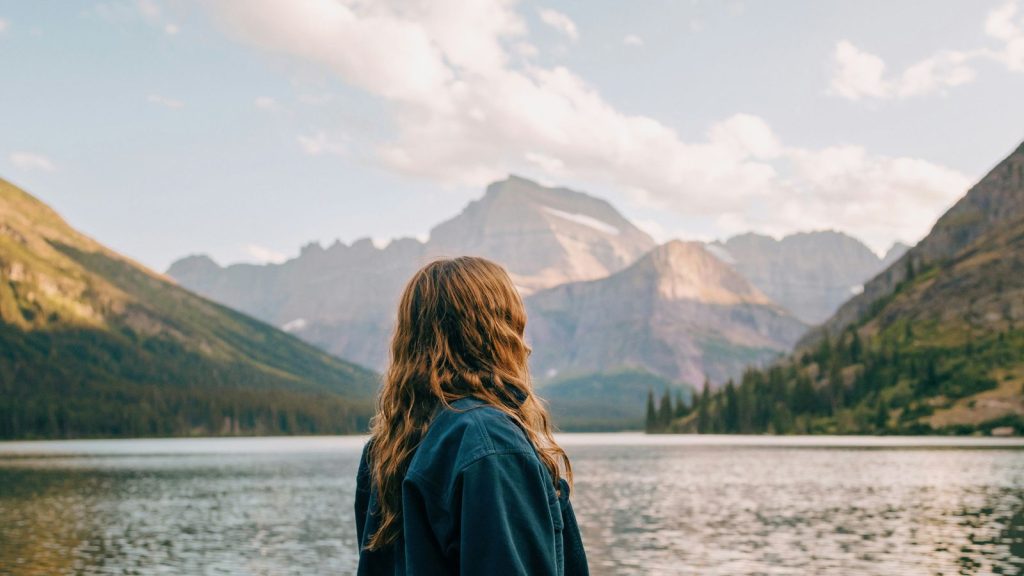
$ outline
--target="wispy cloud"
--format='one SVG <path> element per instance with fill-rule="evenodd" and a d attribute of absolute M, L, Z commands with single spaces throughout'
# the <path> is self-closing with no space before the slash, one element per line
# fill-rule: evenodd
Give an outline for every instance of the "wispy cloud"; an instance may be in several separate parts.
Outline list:
<path fill-rule="evenodd" d="M 0 18 L 0 34 L 4 33 L 5 32 L 9 29 L 9 23 L 7 20 Z"/>
<path fill-rule="evenodd" d="M 171 109 L 179 109 L 185 106 L 183 101 L 156 94 L 152 94 L 147 97 L 148 102 Z"/>
<path fill-rule="evenodd" d="M 52 172 L 56 170 L 56 165 L 50 158 L 44 155 L 20 151 L 11 153 L 8 157 L 9 162 L 17 168 L 26 171 L 37 171 Z"/>
<path fill-rule="evenodd" d="M 287 260 L 288 256 L 284 253 L 254 244 L 247 244 L 244 251 L 252 258 L 261 263 L 280 263 Z"/>
<path fill-rule="evenodd" d="M 926 95 L 974 81 L 976 75 L 970 61 L 985 53 L 977 51 L 973 52 L 941 51 L 910 66 L 899 75 L 890 78 L 886 73 L 886 65 L 882 58 L 860 49 L 844 39 L 837 44 L 834 56 L 835 70 L 829 89 L 834 94 L 850 100 L 858 100 L 864 98 L 898 98 L 902 99 Z"/>
<path fill-rule="evenodd" d="M 541 9 L 538 11 L 540 19 L 543 23 L 553 28 L 567 37 L 571 40 L 576 41 L 579 37 L 577 26 L 572 19 L 565 14 L 551 9 Z"/>
<path fill-rule="evenodd" d="M 627 46 L 644 46 L 644 40 L 640 36 L 633 34 L 627 34 L 623 39 L 623 44 Z"/>
<path fill-rule="evenodd" d="M 990 11 L 985 20 L 985 31 L 988 36 L 1002 43 L 998 48 L 980 47 L 964 50 L 940 50 L 895 74 L 889 74 L 883 58 L 858 47 L 848 40 L 838 41 L 833 56 L 834 67 L 829 89 L 830 93 L 850 100 L 873 99 L 904 99 L 928 95 L 973 82 L 977 75 L 975 67 L 978 60 L 992 60 L 1002 63 L 1011 71 L 1024 71 L 1024 21 L 1018 17 L 1018 0 L 1011 0 Z"/>
<path fill-rule="evenodd" d="M 347 152 L 347 148 L 343 143 L 337 142 L 328 137 L 326 133 L 321 130 L 311 135 L 298 135 L 297 141 L 305 153 L 311 156 L 332 155 L 343 155 Z"/>
<path fill-rule="evenodd" d="M 277 108 L 278 106 L 277 100 L 272 97 L 263 96 L 257 97 L 254 101 L 254 107 L 265 110 L 272 110 Z"/>

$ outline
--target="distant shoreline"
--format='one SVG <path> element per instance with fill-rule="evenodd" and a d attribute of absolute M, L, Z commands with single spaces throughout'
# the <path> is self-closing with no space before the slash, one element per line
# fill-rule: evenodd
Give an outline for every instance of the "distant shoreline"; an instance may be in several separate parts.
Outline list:
<path fill-rule="evenodd" d="M 348 451 L 360 449 L 369 436 L 363 435 L 336 436 L 196 437 L 34 440 L 0 441 L 0 460 L 27 457 L 99 456 L 190 455 L 299 453 Z M 651 435 L 640 432 L 562 433 L 557 435 L 558 441 L 566 447 L 609 446 L 653 446 L 707 448 L 876 448 L 880 449 L 977 448 L 1024 448 L 1024 438 L 969 437 L 959 436 L 844 436 L 806 435 L 802 436 L 677 434 Z"/>

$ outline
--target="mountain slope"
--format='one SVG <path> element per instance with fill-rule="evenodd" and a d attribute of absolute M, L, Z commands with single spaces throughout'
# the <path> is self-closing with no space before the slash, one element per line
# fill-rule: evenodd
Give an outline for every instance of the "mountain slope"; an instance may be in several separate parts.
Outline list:
<path fill-rule="evenodd" d="M 707 376 L 717 383 L 737 374 L 746 365 L 764 362 L 787 350 L 806 327 L 775 304 L 733 270 L 695 242 L 671 241 L 654 249 L 628 268 L 604 279 L 566 284 L 537 293 L 525 299 L 530 319 L 526 328 L 534 350 L 531 359 L 535 374 L 542 378 L 607 371 L 625 367 L 641 368 L 673 381 L 695 384 Z"/>
<path fill-rule="evenodd" d="M 470 203 L 460 214 L 432 229 L 427 243 L 407 238 L 393 241 L 384 249 L 375 248 L 369 239 L 361 239 L 350 246 L 337 242 L 325 249 L 314 243 L 303 248 L 299 257 L 280 264 L 257 265 L 237 264 L 222 268 L 205 256 L 193 256 L 174 262 L 167 274 L 191 290 L 278 326 L 341 357 L 375 368 L 383 368 L 387 359 L 387 346 L 400 292 L 413 272 L 435 256 L 479 255 L 504 264 L 523 293 L 565 282 L 601 277 L 627 266 L 655 243 L 601 199 L 562 188 L 547 188 L 513 175 L 506 180 L 490 185 L 482 198 Z"/>
<path fill-rule="evenodd" d="M 0 437 L 155 435 L 169 434 L 353 432 L 365 424 L 376 379 L 372 372 L 332 357 L 272 327 L 194 295 L 72 229 L 50 208 L 6 181 L 0 180 L 0 393 Z"/>
<path fill-rule="evenodd" d="M 870 291 L 848 303 L 794 355 L 768 370 L 746 372 L 739 386 L 713 396 L 704 407 L 710 431 L 727 432 L 926 433 L 972 433 L 977 432 L 1024 433 L 1024 145 L 996 167 L 938 221 L 930 234 L 906 255 L 869 283 Z M 696 427 L 697 416 L 676 425 L 683 430 Z"/>
<path fill-rule="evenodd" d="M 1020 193 L 1024 185 L 1024 142 L 1017 149 L 995 167 L 937 221 L 928 235 L 884 271 L 865 284 L 863 292 L 845 303 L 821 329 L 810 332 L 800 343 L 804 346 L 811 346 L 825 335 L 835 337 L 849 326 L 858 322 L 871 313 L 875 303 L 891 295 L 900 284 L 906 280 L 908 270 L 940 265 L 952 258 L 981 236 L 1024 215 L 1024 196 Z"/>
<path fill-rule="evenodd" d="M 710 250 L 733 267 L 768 296 L 808 324 L 818 324 L 829 318 L 837 308 L 859 290 L 864 282 L 882 270 L 887 264 L 858 240 L 843 233 L 832 231 L 817 231 L 789 235 L 779 240 L 759 234 L 749 233 L 733 237 L 724 242 L 716 242 L 709 245 Z M 892 258 L 900 253 L 902 245 L 895 245 L 885 258 Z"/>

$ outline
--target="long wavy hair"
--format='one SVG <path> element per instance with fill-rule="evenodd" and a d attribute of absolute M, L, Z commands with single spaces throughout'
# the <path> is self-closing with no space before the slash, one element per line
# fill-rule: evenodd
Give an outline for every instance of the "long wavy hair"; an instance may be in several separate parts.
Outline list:
<path fill-rule="evenodd" d="M 506 271 L 499 265 L 477 256 L 435 260 L 417 271 L 406 286 L 400 300 L 388 367 L 377 403 L 377 412 L 371 422 L 370 467 L 372 481 L 378 490 L 380 526 L 367 543 L 367 549 L 378 549 L 394 542 L 401 532 L 401 487 L 410 462 L 438 409 L 464 397 L 476 397 L 506 414 L 523 429 L 550 473 L 556 488 L 562 475 L 572 483 L 572 471 L 566 452 L 555 442 L 547 410 L 533 392 L 527 362 L 530 351 L 524 340 L 526 315 L 523 303 Z"/>

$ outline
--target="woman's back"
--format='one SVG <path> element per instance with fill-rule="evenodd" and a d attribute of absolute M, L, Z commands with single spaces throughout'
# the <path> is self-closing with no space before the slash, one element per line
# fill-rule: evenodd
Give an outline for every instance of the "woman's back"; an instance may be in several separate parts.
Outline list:
<path fill-rule="evenodd" d="M 576 521 L 568 498 L 568 484 L 561 480 L 561 495 L 557 495 L 550 473 L 538 457 L 526 434 L 503 412 L 479 400 L 467 397 L 453 402 L 452 407 L 440 410 L 412 459 L 402 485 L 402 534 L 393 544 L 380 550 L 361 550 L 358 575 L 400 574 L 521 574 L 526 575 L 587 574 L 586 561 Z M 360 463 L 355 509 L 359 541 L 363 548 L 378 525 L 374 511 L 377 496 L 371 481 L 367 448 Z"/>
<path fill-rule="evenodd" d="M 359 575 L 449 574 L 536 575 L 587 574 L 586 560 L 568 497 L 572 474 L 569 458 L 554 438 L 546 408 L 534 393 L 528 367 L 529 347 L 525 340 L 526 313 L 522 300 L 506 271 L 495 263 L 475 256 L 433 261 L 415 273 L 400 297 L 388 366 L 371 425 L 371 438 L 361 460 L 355 506 L 360 547 Z"/>

